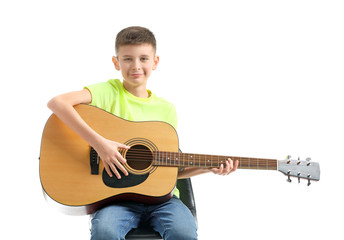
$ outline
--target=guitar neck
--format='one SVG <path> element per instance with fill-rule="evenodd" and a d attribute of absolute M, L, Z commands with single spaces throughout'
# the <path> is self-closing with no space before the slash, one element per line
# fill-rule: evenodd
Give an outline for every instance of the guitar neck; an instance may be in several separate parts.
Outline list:
<path fill-rule="evenodd" d="M 228 158 L 230 158 L 234 161 L 239 160 L 239 169 L 249 169 L 272 170 L 277 170 L 278 166 L 277 159 L 272 159 L 252 158 L 231 156 L 209 155 L 202 154 L 184 153 L 174 152 L 154 151 L 153 156 L 154 165 L 159 166 L 189 167 L 210 168 L 217 168 L 221 166 L 222 163 L 225 167 L 225 164 Z"/>

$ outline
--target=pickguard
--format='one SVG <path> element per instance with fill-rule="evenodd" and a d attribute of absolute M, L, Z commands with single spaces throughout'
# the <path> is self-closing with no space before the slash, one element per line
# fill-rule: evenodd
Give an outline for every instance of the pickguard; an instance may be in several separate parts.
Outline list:
<path fill-rule="evenodd" d="M 128 172 L 128 176 L 125 176 L 119 169 L 118 171 L 121 176 L 121 179 L 118 179 L 113 173 L 113 177 L 110 177 L 104 169 L 103 171 L 102 178 L 105 185 L 112 188 L 124 188 L 136 186 L 142 183 L 149 177 L 149 173 L 137 175 L 132 173 Z"/>

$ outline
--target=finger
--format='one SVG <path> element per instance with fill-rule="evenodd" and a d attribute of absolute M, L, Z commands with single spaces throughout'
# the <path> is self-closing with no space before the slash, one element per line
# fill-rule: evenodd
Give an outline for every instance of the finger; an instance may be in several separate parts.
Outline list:
<path fill-rule="evenodd" d="M 125 164 L 127 162 L 125 158 L 122 158 L 124 157 L 120 154 L 118 154 L 117 153 L 116 158 L 114 162 L 117 167 L 126 175 L 124 176 L 128 176 L 128 173 L 124 166 L 121 164 Z"/>
<path fill-rule="evenodd" d="M 112 163 L 109 164 L 111 165 L 109 165 L 112 171 L 118 179 L 121 179 L 121 176 L 117 170 L 116 166 Z"/>
<path fill-rule="evenodd" d="M 217 170 L 219 170 L 217 174 L 222 175 L 224 170 L 224 166 L 225 165 L 221 164 L 219 169 Z"/>
<path fill-rule="evenodd" d="M 239 161 L 237 160 L 236 159 L 233 170 L 231 171 L 236 171 L 239 165 Z"/>
<path fill-rule="evenodd" d="M 117 153 L 116 155 L 115 153 L 115 158 L 120 162 L 123 164 L 125 164 L 127 162 L 125 158 L 119 153 Z"/>
<path fill-rule="evenodd" d="M 232 172 L 233 166 L 233 160 L 229 158 L 228 157 L 228 161 L 230 166 L 229 167 Z"/>
<path fill-rule="evenodd" d="M 126 149 L 130 149 L 130 146 L 122 144 L 119 143 L 118 146 L 118 148 Z"/>
<path fill-rule="evenodd" d="M 125 176 L 128 176 L 128 173 L 124 166 L 117 160 L 114 160 L 113 162 L 121 172 L 123 172 Z"/>
<path fill-rule="evenodd" d="M 111 171 L 109 167 L 110 166 L 104 163 L 104 167 L 108 175 L 111 177 L 113 176 Z"/>
<path fill-rule="evenodd" d="M 231 170 L 231 165 L 229 160 L 227 161 L 226 162 L 225 175 L 229 174 Z"/>

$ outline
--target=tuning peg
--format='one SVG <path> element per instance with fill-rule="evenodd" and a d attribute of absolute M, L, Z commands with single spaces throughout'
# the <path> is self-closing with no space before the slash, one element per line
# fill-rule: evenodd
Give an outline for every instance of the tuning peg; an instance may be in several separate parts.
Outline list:
<path fill-rule="evenodd" d="M 293 157 L 291 155 L 287 155 L 286 159 L 288 160 L 287 163 L 288 165 L 291 161 L 289 160 Z"/>
<path fill-rule="evenodd" d="M 290 179 L 290 171 L 288 171 L 288 176 L 287 174 L 288 177 L 287 182 L 289 182 L 289 183 L 293 181 Z"/>
<path fill-rule="evenodd" d="M 308 181 L 307 186 L 310 186 L 311 184 L 311 178 L 310 180 L 311 175 L 309 174 L 306 176 L 308 177 Z"/>
<path fill-rule="evenodd" d="M 309 156 L 307 159 L 306 157 L 307 165 L 308 166 L 310 166 L 311 162 L 310 164 L 311 158 Z"/>
<path fill-rule="evenodd" d="M 298 183 L 300 183 L 300 177 L 301 173 L 296 174 L 298 175 Z"/>

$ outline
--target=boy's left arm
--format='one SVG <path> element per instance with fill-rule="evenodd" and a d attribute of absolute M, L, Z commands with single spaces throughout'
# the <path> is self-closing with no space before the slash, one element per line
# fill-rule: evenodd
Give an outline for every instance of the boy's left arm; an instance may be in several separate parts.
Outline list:
<path fill-rule="evenodd" d="M 212 172 L 215 174 L 222 175 L 224 176 L 229 174 L 235 171 L 238 167 L 239 162 L 237 159 L 234 164 L 233 162 L 229 157 L 228 160 L 226 162 L 226 167 L 224 167 L 223 164 L 218 168 L 207 169 L 207 168 L 188 167 L 184 169 L 185 170 L 179 172 L 178 177 L 178 179 L 190 178 L 191 177 L 199 175 L 205 173 Z"/>

